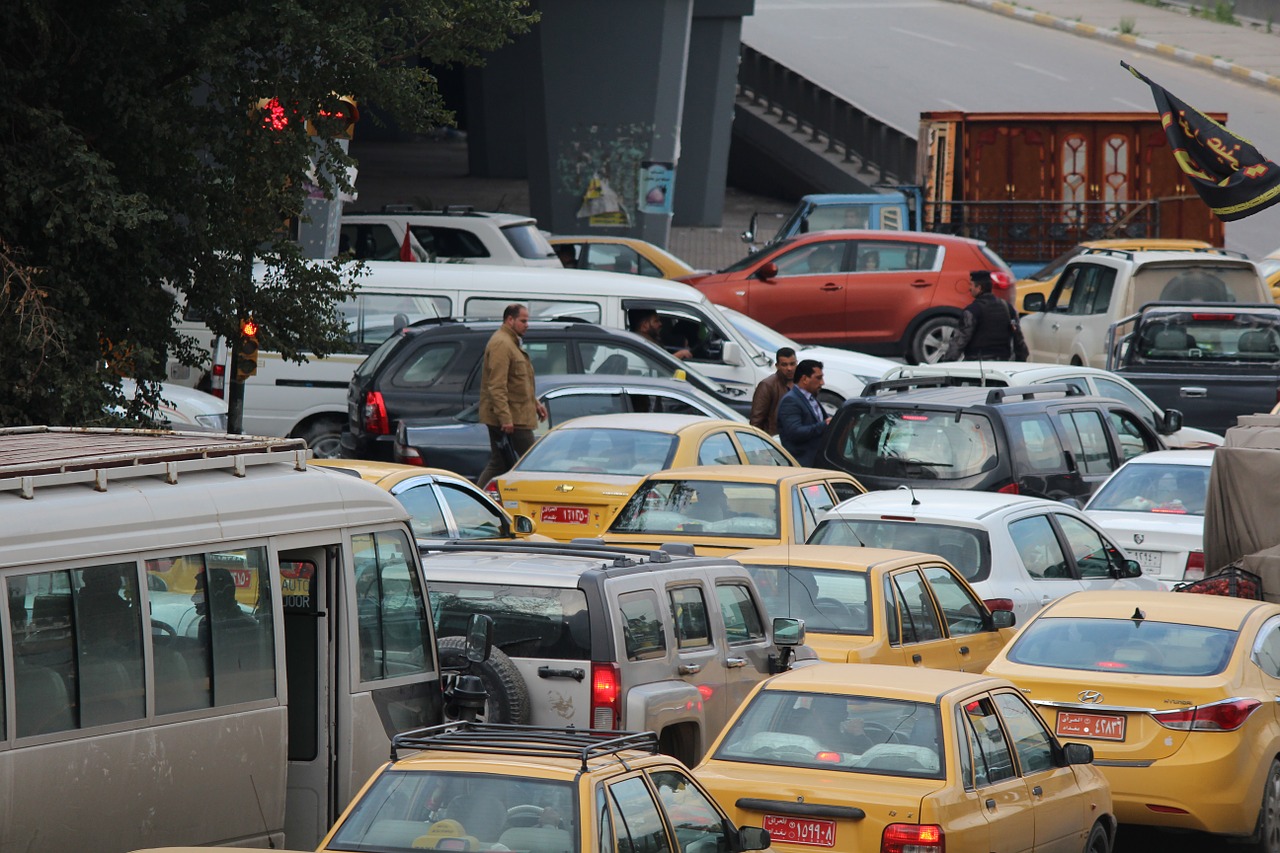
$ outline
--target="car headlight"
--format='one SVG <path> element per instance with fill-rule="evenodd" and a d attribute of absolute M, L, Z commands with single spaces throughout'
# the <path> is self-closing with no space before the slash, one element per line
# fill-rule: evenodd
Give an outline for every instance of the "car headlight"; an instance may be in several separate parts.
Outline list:
<path fill-rule="evenodd" d="M 228 417 L 227 413 L 218 413 L 216 414 L 208 414 L 198 415 L 194 418 L 198 424 L 209 429 L 220 432 L 226 432 L 227 429 Z"/>

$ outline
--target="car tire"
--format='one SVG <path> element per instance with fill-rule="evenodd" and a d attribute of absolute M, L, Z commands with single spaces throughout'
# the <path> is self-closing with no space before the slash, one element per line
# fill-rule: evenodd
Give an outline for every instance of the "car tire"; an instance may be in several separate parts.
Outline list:
<path fill-rule="evenodd" d="M 1257 853 L 1280 853 L 1280 760 L 1272 760 L 1264 785 L 1258 821 L 1249 849 Z"/>
<path fill-rule="evenodd" d="M 521 674 L 509 657 L 499 649 L 493 648 L 487 661 L 479 664 L 469 664 L 466 655 L 467 639 L 463 636 L 439 638 L 438 646 L 441 669 L 467 669 L 481 679 L 488 695 L 483 722 L 518 724 L 529 723 L 530 709 L 527 687 Z"/>
<path fill-rule="evenodd" d="M 934 316 L 920 324 L 913 334 L 907 356 L 908 362 L 912 364 L 930 364 L 939 362 L 945 354 L 950 341 L 959 330 L 959 319 L 949 315 Z"/>
<path fill-rule="evenodd" d="M 314 458 L 325 459 L 335 459 L 341 457 L 341 436 L 344 426 L 344 422 L 335 418 L 322 418 L 312 422 L 297 435 L 305 440 Z"/>
<path fill-rule="evenodd" d="M 1097 822 L 1093 826 L 1088 837 L 1084 848 L 1083 853 L 1110 853 L 1111 849 L 1111 838 L 1106 828 L 1101 822 Z"/>

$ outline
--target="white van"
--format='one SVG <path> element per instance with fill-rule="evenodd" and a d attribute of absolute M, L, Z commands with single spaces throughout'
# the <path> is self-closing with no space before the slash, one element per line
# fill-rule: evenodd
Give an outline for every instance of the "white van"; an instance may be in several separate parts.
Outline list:
<path fill-rule="evenodd" d="M 258 372 L 245 383 L 243 429 L 250 434 L 304 437 L 317 457 L 337 456 L 341 431 L 347 419 L 346 387 L 355 369 L 380 342 L 403 325 L 432 317 L 499 319 L 506 304 L 524 302 L 535 320 L 578 320 L 626 330 L 637 312 L 652 309 L 664 316 L 664 326 L 693 350 L 690 366 L 723 385 L 727 395 L 750 397 L 756 384 L 773 372 L 772 357 L 747 339 L 700 291 L 688 285 L 611 272 L 449 264 L 420 264 L 397 262 L 365 262 L 367 274 L 357 279 L 358 295 L 342 307 L 351 331 L 352 351 L 300 364 L 283 361 L 278 354 L 260 351 Z M 842 398 L 859 395 L 864 382 L 835 370 L 827 373 L 827 390 Z M 180 327 L 198 339 L 210 336 L 202 325 Z"/>

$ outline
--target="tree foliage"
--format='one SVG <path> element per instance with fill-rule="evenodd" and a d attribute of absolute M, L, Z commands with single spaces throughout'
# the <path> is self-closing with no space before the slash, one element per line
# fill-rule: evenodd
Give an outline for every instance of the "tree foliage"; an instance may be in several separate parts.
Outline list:
<path fill-rule="evenodd" d="M 291 358 L 332 352 L 341 332 L 333 307 L 352 287 L 352 278 L 335 264 L 306 264 L 281 222 L 300 214 L 307 192 L 317 186 L 330 197 L 340 188 L 349 160 L 337 144 L 307 133 L 307 118 L 323 133 L 337 93 L 376 105 L 408 130 L 451 122 L 428 66 L 476 63 L 535 21 L 526 0 L 277 0 L 271 3 L 195 0 L 13 0 L 0 6 L 0 76 L 9 99 L 0 141 L 0 333 L 0 424 L 99 424 L 122 375 L 139 377 L 153 402 L 171 356 L 196 365 L 199 343 L 178 338 L 172 327 L 183 298 L 217 335 L 234 335 L 241 317 L 252 315 L 263 331 L 263 343 Z M 264 128 L 261 102 L 275 98 L 290 121 L 277 131 Z M 266 286 L 254 286 L 250 270 L 255 257 L 272 270 Z"/>

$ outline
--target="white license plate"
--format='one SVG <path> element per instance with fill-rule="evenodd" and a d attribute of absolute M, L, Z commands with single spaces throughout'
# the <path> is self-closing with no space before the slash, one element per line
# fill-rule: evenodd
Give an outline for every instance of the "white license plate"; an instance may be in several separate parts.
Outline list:
<path fill-rule="evenodd" d="M 769 832 L 773 841 L 819 847 L 835 847 L 835 821 L 816 819 L 790 817 L 766 814 L 763 821 L 763 828 Z"/>
<path fill-rule="evenodd" d="M 1129 550 L 1128 554 L 1145 570 L 1158 571 L 1161 567 L 1164 553 L 1160 552 L 1141 550 Z"/>

